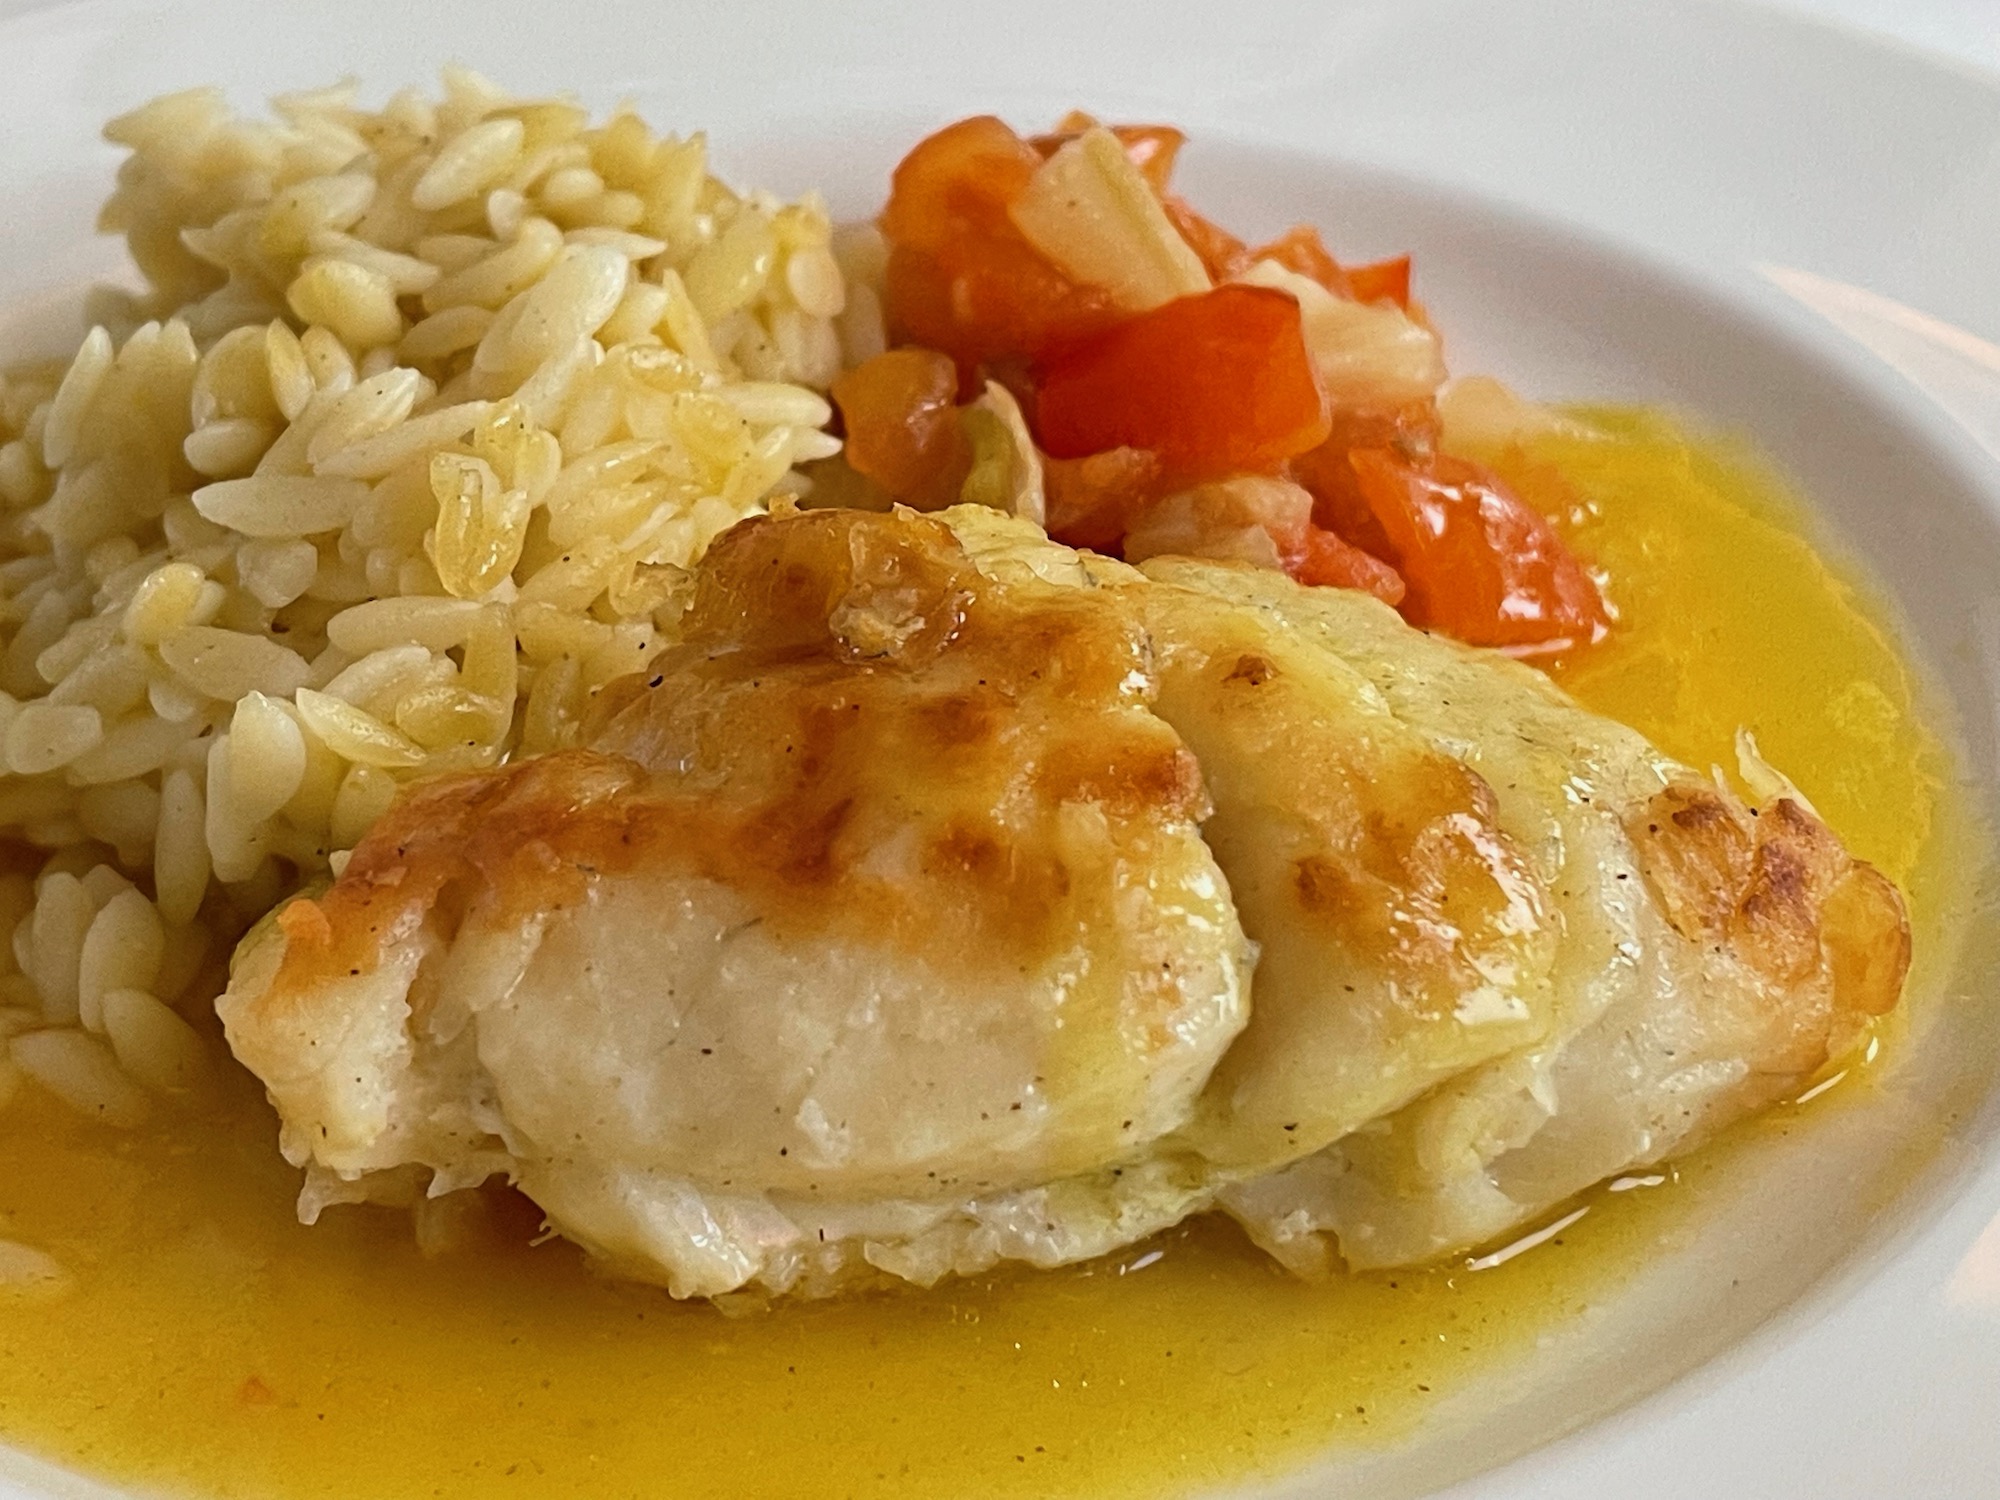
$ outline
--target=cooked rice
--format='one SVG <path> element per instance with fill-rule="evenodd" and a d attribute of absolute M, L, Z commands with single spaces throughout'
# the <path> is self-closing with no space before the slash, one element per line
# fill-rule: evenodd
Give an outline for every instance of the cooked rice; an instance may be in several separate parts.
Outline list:
<path fill-rule="evenodd" d="M 192 1089 L 204 1071 L 196 1029 L 235 936 L 282 897 L 330 872 L 406 781 L 568 744 L 592 693 L 650 658 L 685 567 L 721 529 L 805 484 L 795 466 L 832 453 L 823 391 L 849 348 L 880 346 L 879 305 L 865 292 L 850 307 L 822 203 L 737 195 L 707 174 L 703 139 L 658 136 L 625 109 L 598 125 L 569 100 L 514 101 L 474 74 L 453 71 L 436 102 L 410 91 L 369 112 L 348 86 L 277 100 L 275 123 L 235 119 L 212 89 L 163 97 L 111 123 L 107 137 L 130 150 L 100 223 L 124 234 L 149 291 L 93 295 L 93 328 L 70 363 L 0 377 L 0 835 L 24 853 L 1 876 L 0 1103 L 27 1077 L 102 1120 L 144 1118 L 147 1094 Z"/>

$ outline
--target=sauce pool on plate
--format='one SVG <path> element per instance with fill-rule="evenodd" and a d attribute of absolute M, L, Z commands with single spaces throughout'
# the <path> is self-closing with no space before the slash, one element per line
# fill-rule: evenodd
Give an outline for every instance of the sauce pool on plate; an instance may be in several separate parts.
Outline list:
<path fill-rule="evenodd" d="M 1146 1495 L 1192 1491 L 1301 1460 L 1334 1444 L 1389 1442 L 1641 1269 L 1702 1178 L 1727 1171 L 1727 1147 L 1696 1156 L 1660 1189 L 1593 1196 L 1589 1213 L 1538 1248 L 1491 1265 L 1295 1281 L 1223 1223 L 1200 1221 L 1107 1262 L 738 1316 L 595 1278 L 561 1241 L 534 1245 L 532 1213 L 429 1226 L 427 1255 L 400 1213 L 337 1207 L 311 1230 L 294 1220 L 295 1173 L 276 1156 L 276 1122 L 252 1080 L 234 1071 L 204 1114 L 125 1134 L 90 1126 L 45 1097 L 19 1099 L 0 1139 L 0 1236 L 52 1254 L 63 1276 L 0 1291 L 0 1439 L 109 1480 L 187 1495 L 267 1497 L 761 1495 Z M 1959 845 L 1950 760 L 1880 608 L 1804 540 L 1796 502 L 1737 449 L 1693 442 L 1650 413 L 1591 412 L 1598 436 L 1549 437 L 1485 458 L 1529 499 L 1577 498 L 1558 528 L 1605 571 L 1622 621 L 1606 643 L 1550 665 L 1567 689 L 1692 764 L 1734 766 L 1738 726 L 1811 797 L 1830 825 L 1909 894 L 1919 965 L 1911 1003 L 1923 1006 L 1924 953 L 1942 948 Z"/>

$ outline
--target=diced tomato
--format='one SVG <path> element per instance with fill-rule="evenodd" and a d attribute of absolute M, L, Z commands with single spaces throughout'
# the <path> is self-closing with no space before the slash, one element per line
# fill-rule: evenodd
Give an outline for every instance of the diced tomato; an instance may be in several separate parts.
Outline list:
<path fill-rule="evenodd" d="M 947 249 L 968 234 L 1006 221 L 1005 206 L 1019 196 L 1043 158 L 1008 126 L 993 116 L 976 116 L 955 123 L 922 140 L 902 160 L 892 174 L 890 195 L 879 222 L 886 237 L 904 247 L 929 251 Z"/>
<path fill-rule="evenodd" d="M 1162 205 L 1171 223 L 1193 249 L 1214 282 L 1224 282 L 1237 275 L 1250 264 L 1247 243 L 1191 208 L 1182 198 L 1163 194 Z"/>
<path fill-rule="evenodd" d="M 1342 267 L 1326 249 L 1317 229 L 1299 224 L 1271 242 L 1247 251 L 1246 265 L 1267 258 L 1312 279 L 1337 296 L 1361 302 L 1373 302 L 1386 299 L 1406 308 L 1409 300 L 1409 256 L 1355 267 Z"/>
<path fill-rule="evenodd" d="M 1046 159 L 1098 122 L 1074 112 L 1051 133 L 1024 139 L 992 116 L 964 120 L 922 141 L 897 169 L 881 225 L 889 245 L 884 304 L 895 349 L 836 381 L 850 465 L 899 500 L 931 509 L 958 498 L 972 455 L 958 401 L 995 378 L 1017 397 L 1042 450 L 1048 532 L 1061 541 L 1108 551 L 1174 546 L 1180 512 L 1150 508 L 1243 491 L 1221 481 L 1255 481 L 1285 499 L 1261 524 L 1287 572 L 1307 583 L 1363 589 L 1399 607 L 1413 623 L 1523 655 L 1600 639 L 1610 614 L 1592 578 L 1545 519 L 1489 470 L 1439 453 L 1436 403 L 1332 410 L 1304 337 L 1298 303 L 1285 293 L 1236 281 L 1254 263 L 1269 259 L 1347 299 L 1394 304 L 1424 322 L 1410 295 L 1410 258 L 1343 267 L 1308 224 L 1253 247 L 1168 191 L 1183 134 L 1168 126 L 1110 127 L 1217 287 L 1132 316 L 1044 256 L 1013 224 L 1010 210 Z"/>
<path fill-rule="evenodd" d="M 1142 313 L 1054 357 L 1041 368 L 1035 417 L 1040 444 L 1055 457 L 1078 457 L 1122 446 L 1155 451 L 1172 479 L 1183 481 L 1276 471 L 1288 458 L 1317 446 L 1329 429 L 1328 402 L 1313 360 L 1305 345 L 1297 302 L 1285 293 L 1253 286 L 1228 285 Z"/>
<path fill-rule="evenodd" d="M 1394 406 L 1372 407 L 1337 406 L 1332 409 L 1329 436 L 1320 446 L 1294 459 L 1289 466 L 1292 478 L 1315 495 L 1314 523 L 1379 558 L 1390 554 L 1388 537 L 1362 493 L 1348 453 L 1357 448 L 1389 448 L 1405 459 L 1424 459 L 1435 450 L 1441 426 L 1434 399 L 1425 398 Z"/>
<path fill-rule="evenodd" d="M 1104 292 L 1074 281 L 1032 246 L 1013 225 L 1006 211 L 1043 160 L 1041 154 L 998 119 L 984 115 L 956 123 L 919 143 L 897 167 L 881 226 L 890 248 L 885 281 L 885 308 L 892 342 L 919 344 L 949 354 L 959 366 L 962 390 L 969 395 L 977 386 L 976 372 L 982 364 L 1011 357 L 1034 358 L 1057 343 L 1075 340 L 1108 325 L 1116 317 Z"/>
<path fill-rule="evenodd" d="M 1163 194 L 1163 204 L 1170 220 L 1202 261 L 1212 279 L 1221 282 L 1232 280 L 1260 260 L 1272 260 L 1319 283 L 1335 295 L 1363 302 L 1389 300 L 1406 309 L 1409 305 L 1410 261 L 1408 255 L 1355 267 L 1342 267 L 1326 249 L 1317 229 L 1302 224 L 1264 245 L 1253 247 L 1198 213 L 1177 197 Z"/>
<path fill-rule="evenodd" d="M 1043 463 L 1047 530 L 1052 537 L 1069 545 L 1114 553 L 1135 517 L 1162 492 L 1162 464 L 1155 454 L 1126 446 L 1074 459 L 1049 458 Z"/>
<path fill-rule="evenodd" d="M 1518 654 L 1551 652 L 1599 640 L 1608 627 L 1608 613 L 1595 583 L 1547 522 L 1484 467 L 1441 454 L 1416 462 L 1388 448 L 1361 448 L 1348 454 L 1361 494 L 1387 538 L 1387 558 L 1401 574 L 1408 588 L 1401 610 L 1412 623 L 1442 631 L 1468 643 L 1506 648 Z"/>
<path fill-rule="evenodd" d="M 845 430 L 845 453 L 850 467 L 872 480 L 897 501 L 929 511 L 954 503 L 972 463 L 971 445 L 955 404 L 959 378 L 950 358 L 930 350 L 903 347 L 876 356 L 835 378 L 831 393 L 840 410 Z"/>
<path fill-rule="evenodd" d="M 1387 300 L 1407 310 L 1410 306 L 1410 284 L 1411 262 L 1408 254 L 1390 259 L 1344 269 L 1351 296 L 1357 301 L 1369 303 Z"/>
<path fill-rule="evenodd" d="M 1317 525 L 1308 528 L 1303 551 L 1285 558 L 1286 571 L 1301 583 L 1360 589 L 1393 606 L 1402 603 L 1407 586 L 1393 567 Z"/>

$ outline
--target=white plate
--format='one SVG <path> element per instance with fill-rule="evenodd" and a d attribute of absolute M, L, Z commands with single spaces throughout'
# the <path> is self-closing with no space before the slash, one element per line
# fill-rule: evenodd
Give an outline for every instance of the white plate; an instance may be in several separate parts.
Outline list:
<path fill-rule="evenodd" d="M 1315 217 L 1345 254 L 1414 249 L 1421 291 L 1450 335 L 1456 369 L 1494 371 L 1548 396 L 1660 399 L 1752 436 L 1812 494 L 1838 538 L 1870 561 L 1903 606 L 1914 639 L 1956 701 L 1974 780 L 1991 791 L 2000 736 L 2000 348 L 2000 82 L 1791 19 L 1718 4 L 1608 5 L 1601 0 L 1453 0 L 1080 6 L 1069 0 L 1015 0 L 1006 6 L 788 5 L 779 0 L 604 7 L 488 0 L 185 4 L 89 0 L 12 9 L 0 29 L 7 88 L 0 97 L 0 350 L 71 340 L 80 284 L 119 268 L 118 250 L 87 232 L 116 156 L 96 138 L 103 120 L 155 92 L 214 80 L 241 104 L 352 72 L 381 94 L 456 57 L 521 91 L 572 90 L 598 106 L 631 95 L 658 126 L 709 129 L 725 173 L 786 190 L 820 184 L 847 213 L 873 209 L 887 168 L 923 127 L 986 108 L 1029 125 L 1081 104 L 1110 117 L 1171 119 L 1195 135 L 1184 178 L 1196 202 L 1252 229 Z M 2000 1105 L 1990 1085 L 2000 1017 L 1965 1005 L 1910 1053 L 1879 1108 L 1839 1113 L 1763 1171 L 1754 1192 L 1585 1326 L 1566 1331 L 1415 1450 L 1331 1463 L 1270 1493 L 1410 1495 L 1466 1475 L 1457 1497 L 1990 1496 L 2000 1492 Z M 1916 1173 L 1897 1144 L 1929 1130 L 1946 1145 Z M 1996 968 L 1974 958 L 1952 984 L 1990 994 Z M 64 1488 L 22 1467 L 15 1497 Z M 1849 1205 L 1894 1184 L 1890 1207 L 1869 1217 Z"/>

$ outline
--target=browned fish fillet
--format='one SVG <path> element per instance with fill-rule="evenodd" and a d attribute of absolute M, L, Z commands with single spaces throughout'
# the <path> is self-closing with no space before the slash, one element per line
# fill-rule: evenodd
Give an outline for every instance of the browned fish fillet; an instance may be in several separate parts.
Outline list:
<path fill-rule="evenodd" d="M 825 1290 L 886 1274 L 926 1283 L 1012 1258 L 1046 1266 L 1102 1253 L 1217 1205 L 1295 1268 L 1419 1260 L 1491 1237 L 1609 1173 L 1683 1147 L 1796 1086 L 1898 995 L 1908 942 L 1896 893 L 1793 802 L 1752 813 L 1519 665 L 1420 635 L 1371 600 L 1229 565 L 1160 559 L 1141 571 L 1072 553 L 995 514 L 962 508 L 943 519 L 824 511 L 737 527 L 703 561 L 676 648 L 606 691 L 577 749 L 412 790 L 370 832 L 330 890 L 290 904 L 242 947 L 222 1013 L 236 1053 L 266 1081 L 309 1185 L 301 1206 L 509 1177 L 612 1268 L 694 1295 Z"/>

